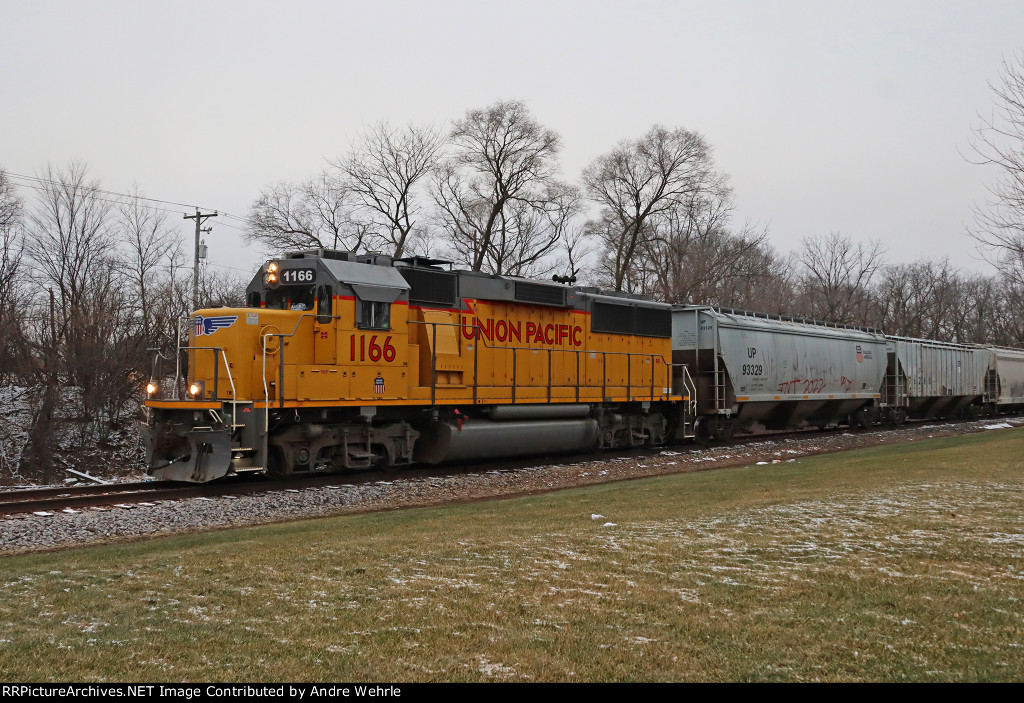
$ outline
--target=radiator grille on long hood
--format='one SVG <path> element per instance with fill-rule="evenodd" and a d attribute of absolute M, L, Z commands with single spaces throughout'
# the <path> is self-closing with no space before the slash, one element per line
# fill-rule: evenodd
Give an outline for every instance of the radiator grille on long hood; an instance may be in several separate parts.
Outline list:
<path fill-rule="evenodd" d="M 458 289 L 456 274 L 448 272 L 420 268 L 406 267 L 397 268 L 410 286 L 410 302 L 414 304 L 422 304 L 443 307 L 452 307 L 456 305 Z"/>
<path fill-rule="evenodd" d="M 515 285 L 515 299 L 520 302 L 532 303 L 551 306 L 566 307 L 566 288 L 559 286 L 553 286 L 517 281 Z"/>

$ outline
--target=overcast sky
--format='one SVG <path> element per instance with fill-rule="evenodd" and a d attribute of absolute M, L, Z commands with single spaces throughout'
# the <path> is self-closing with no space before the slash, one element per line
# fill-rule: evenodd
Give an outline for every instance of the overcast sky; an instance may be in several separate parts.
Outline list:
<path fill-rule="evenodd" d="M 562 133 L 564 177 L 575 181 L 583 167 L 624 138 L 638 136 L 655 123 L 702 132 L 714 147 L 717 165 L 733 179 L 738 219 L 768 225 L 776 249 L 792 252 L 803 238 L 838 231 L 858 239 L 882 239 L 890 262 L 948 256 L 961 266 L 984 271 L 964 231 L 993 174 L 964 160 L 977 115 L 993 109 L 989 81 L 997 81 L 1002 59 L 1024 49 L 1024 1 L 831 2 L 478 1 L 194 2 L 0 0 L 0 166 L 15 174 L 31 174 L 81 158 L 109 190 L 124 191 L 136 181 L 148 196 L 244 216 L 260 188 L 274 182 L 310 177 L 345 149 L 364 126 L 380 119 L 441 124 L 501 99 L 524 99 L 539 122 Z M 237 219 L 212 219 L 211 263 L 253 271 L 261 256 L 243 247 Z M 177 215 L 183 238 L 191 246 L 191 223 Z"/>

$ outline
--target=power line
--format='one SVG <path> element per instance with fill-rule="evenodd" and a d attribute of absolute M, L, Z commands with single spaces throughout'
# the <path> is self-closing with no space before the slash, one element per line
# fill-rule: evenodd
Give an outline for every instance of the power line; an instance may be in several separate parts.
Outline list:
<path fill-rule="evenodd" d="M 244 273 L 252 273 L 258 266 L 253 269 L 243 269 L 235 267 L 214 263 L 207 259 L 204 265 L 227 269 Z"/>
<path fill-rule="evenodd" d="M 113 204 L 122 204 L 123 200 L 102 197 L 98 194 L 116 196 L 122 198 L 138 199 L 161 204 L 191 207 L 181 203 L 131 194 L 121 193 L 90 186 L 79 186 L 84 191 L 90 192 L 95 200 Z M 65 186 L 66 182 L 20 174 L 4 172 L 14 180 L 19 179 L 26 182 L 17 183 L 18 186 L 39 193 L 47 193 L 46 185 L 57 186 Z M 153 206 L 149 206 L 153 211 L 184 216 L 189 220 L 189 216 L 179 210 L 174 210 Z M 250 269 L 243 269 L 214 263 L 207 260 L 207 264 L 244 273 L 250 273 Z M 219 225 L 245 234 L 248 229 L 223 222 Z M 220 215 L 242 222 L 247 222 L 244 218 L 221 212 Z"/>
<path fill-rule="evenodd" d="M 23 184 L 18 184 L 22 187 L 40 193 L 44 193 L 46 192 L 43 186 L 39 185 Z M 97 201 L 115 204 L 120 204 L 124 201 L 100 197 L 96 195 L 91 196 Z M 155 211 L 173 214 L 184 214 L 179 210 L 170 210 L 165 208 L 151 207 Z"/>
<path fill-rule="evenodd" d="M 169 205 L 173 205 L 192 209 L 196 207 L 195 205 L 153 198 L 103 189 L 96 186 L 81 185 L 80 187 L 85 190 L 121 197 L 126 197 Z M 8 175 L 12 177 L 44 184 L 63 186 L 68 182 L 34 176 L 30 176 L 8 172 Z"/>
<path fill-rule="evenodd" d="M 104 189 L 94 186 L 80 185 L 81 189 L 88 191 L 124 198 L 137 199 L 151 202 L 188 208 L 189 210 L 196 209 L 204 209 L 211 210 L 215 208 L 204 208 L 191 204 L 153 198 L 136 194 L 124 193 Z M 7 171 L 7 175 L 14 179 L 20 179 L 32 183 L 59 186 L 67 185 L 67 182 L 15 173 Z M 245 223 L 248 219 L 217 210 L 221 215 Z M 41 192 L 45 192 L 37 185 L 23 183 L 19 185 Z M 176 214 L 186 214 L 178 210 L 169 210 L 161 208 L 153 208 L 154 210 Z M 116 203 L 121 201 L 97 198 L 102 201 Z M 245 231 L 237 227 L 230 227 L 235 230 Z"/>

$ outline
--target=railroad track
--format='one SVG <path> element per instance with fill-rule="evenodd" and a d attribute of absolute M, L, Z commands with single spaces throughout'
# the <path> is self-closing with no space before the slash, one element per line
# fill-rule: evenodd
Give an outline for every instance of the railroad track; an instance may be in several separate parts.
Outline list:
<path fill-rule="evenodd" d="M 148 482 L 76 487 L 48 488 L 10 491 L 0 494 L 0 516 L 27 513 L 49 513 L 91 508 L 102 508 L 114 505 L 130 505 L 161 500 L 173 500 L 191 497 L 199 497 L 207 494 L 197 486 L 185 487 Z"/>
<path fill-rule="evenodd" d="M 272 479 L 261 474 L 244 474 L 205 484 L 173 483 L 154 481 L 113 484 L 0 491 L 0 516 L 109 508 L 158 502 L 310 489 L 339 484 L 360 484 L 385 481 L 442 477 L 457 473 L 481 473 L 497 471 L 512 471 L 536 466 L 542 462 L 575 463 L 610 460 L 623 457 L 642 458 L 657 455 L 666 449 L 689 451 L 705 449 L 697 444 L 669 447 L 643 448 L 615 451 L 591 452 L 584 454 L 504 460 L 482 464 L 478 462 L 443 466 L 416 467 L 399 471 L 375 470 L 351 473 L 318 474 L 284 479 Z M 738 436 L 723 442 L 716 442 L 706 449 L 734 447 L 789 438 L 827 437 L 836 435 L 837 430 L 805 429 Z M 858 434 L 910 428 L 922 421 L 893 428 L 846 429 L 841 432 Z M 963 422 L 959 420 L 930 420 L 928 424 L 938 426 Z"/>

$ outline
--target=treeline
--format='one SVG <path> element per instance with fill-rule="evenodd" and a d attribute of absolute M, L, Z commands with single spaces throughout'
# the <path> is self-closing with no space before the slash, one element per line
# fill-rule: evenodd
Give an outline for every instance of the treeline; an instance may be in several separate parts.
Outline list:
<path fill-rule="evenodd" d="M 834 232 L 806 238 L 796 252 L 778 252 L 771 244 L 767 228 L 734 221 L 734 193 L 727 176 L 715 165 L 711 147 L 699 132 L 655 126 L 637 138 L 625 139 L 587 166 L 575 183 L 563 179 L 560 168 L 561 136 L 538 122 L 521 101 L 505 101 L 468 112 L 448 128 L 379 122 L 360 134 L 345 154 L 329 159 L 325 170 L 303 182 L 280 182 L 266 186 L 250 208 L 247 237 L 270 253 L 289 248 L 321 247 L 384 252 L 398 257 L 419 254 L 446 258 L 472 270 L 520 276 L 575 276 L 583 282 L 675 303 L 704 303 L 874 327 L 894 334 L 963 342 L 1024 346 L 1020 307 L 1024 289 L 1012 256 L 994 275 L 969 274 L 944 259 L 890 265 L 880 242 Z"/>
<path fill-rule="evenodd" d="M 0 170 L 0 323 L 4 332 L 0 363 L 4 423 L 0 424 L 0 477 L 49 480 L 60 475 L 59 466 L 84 467 L 93 459 L 105 463 L 112 448 L 138 457 L 138 437 L 130 426 L 137 416 L 142 387 L 148 381 L 156 347 L 170 356 L 177 343 L 179 321 L 192 307 L 192 252 L 184 253 L 177 231 L 168 224 L 167 215 L 139 192 L 121 196 L 103 190 L 99 181 L 89 177 L 85 165 L 76 162 L 63 169 L 49 167 L 34 177 L 15 177 Z M 240 304 L 245 287 L 237 275 L 200 277 L 200 299 L 204 305 Z"/>

